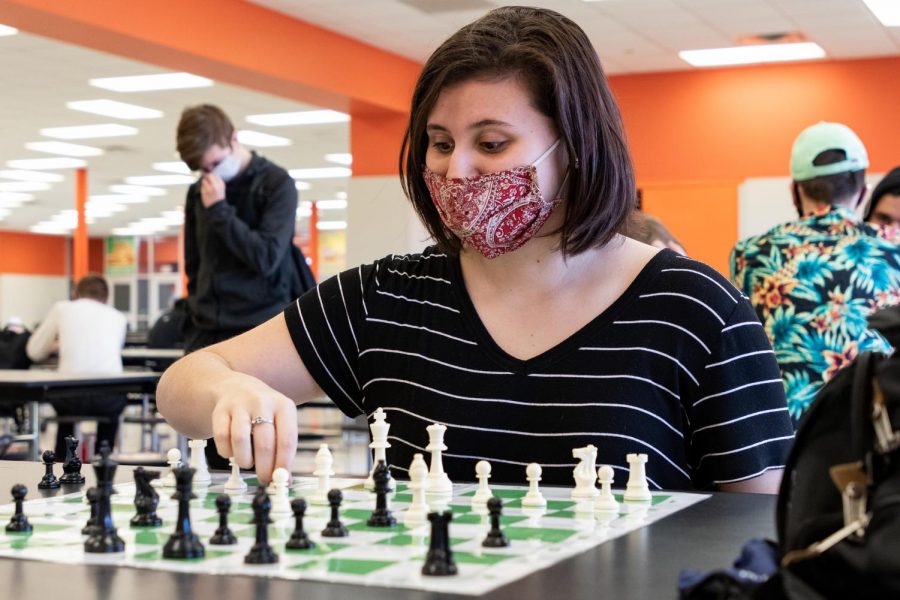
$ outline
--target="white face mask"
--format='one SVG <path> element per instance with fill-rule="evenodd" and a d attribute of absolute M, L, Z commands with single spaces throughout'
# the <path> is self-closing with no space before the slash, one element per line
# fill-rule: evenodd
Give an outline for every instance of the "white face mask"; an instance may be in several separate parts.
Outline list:
<path fill-rule="evenodd" d="M 241 161 L 232 148 L 232 152 L 219 162 L 219 164 L 211 171 L 220 177 L 226 183 L 233 179 L 237 176 L 241 168 Z"/>

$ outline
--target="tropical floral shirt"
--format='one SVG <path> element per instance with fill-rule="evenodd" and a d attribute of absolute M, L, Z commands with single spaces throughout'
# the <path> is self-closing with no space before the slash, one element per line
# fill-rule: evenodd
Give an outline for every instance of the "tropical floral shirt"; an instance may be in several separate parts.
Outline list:
<path fill-rule="evenodd" d="M 891 352 L 891 347 L 880 334 L 867 328 L 867 316 L 876 310 L 900 303 L 900 236 L 897 231 L 878 228 L 861 221 L 849 208 L 833 208 L 775 227 L 765 234 L 740 241 L 732 251 L 730 267 L 732 281 L 751 301 L 770 339 L 782 374 L 790 413 L 795 425 L 820 388 L 841 369 L 865 351 Z"/>

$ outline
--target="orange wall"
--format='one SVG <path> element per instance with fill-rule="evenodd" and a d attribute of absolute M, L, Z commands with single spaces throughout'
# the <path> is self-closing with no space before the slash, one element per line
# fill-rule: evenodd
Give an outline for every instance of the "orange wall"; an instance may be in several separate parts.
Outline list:
<path fill-rule="evenodd" d="M 16 232 L 4 231 L 0 233 L 0 274 L 16 274 L 58 276 L 63 276 L 67 275 L 66 254 L 66 246 L 69 238 Z"/>
<path fill-rule="evenodd" d="M 95 273 L 105 273 L 105 238 L 90 238 L 88 243 L 89 247 L 88 252 L 89 258 L 88 271 Z"/>

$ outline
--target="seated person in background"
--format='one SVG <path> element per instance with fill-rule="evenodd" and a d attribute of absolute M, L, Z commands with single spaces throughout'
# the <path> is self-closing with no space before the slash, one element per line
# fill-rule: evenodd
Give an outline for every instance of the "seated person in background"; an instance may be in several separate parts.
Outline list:
<path fill-rule="evenodd" d="M 878 229 L 862 221 L 854 212 L 865 193 L 864 174 L 869 161 L 863 144 L 853 131 L 841 124 L 821 122 L 802 131 L 794 143 L 791 157 L 792 193 L 800 219 L 775 227 L 766 233 L 740 241 L 731 254 L 731 274 L 734 284 L 748 295 L 773 345 L 781 370 L 791 415 L 796 423 L 823 384 L 864 351 L 890 351 L 890 346 L 880 334 L 868 328 L 866 318 L 873 310 L 897 303 L 900 292 L 900 245 L 882 237 Z"/>
<path fill-rule="evenodd" d="M 185 321 L 188 317 L 188 299 L 179 297 L 174 303 L 171 309 L 163 313 L 156 321 L 149 331 L 147 338 L 147 348 L 153 348 L 172 349 L 184 347 L 184 330 L 186 325 Z"/>
<path fill-rule="evenodd" d="M 59 351 L 58 371 L 69 373 L 114 374 L 122 372 L 121 352 L 124 345 L 127 323 L 125 316 L 117 310 L 107 305 L 109 290 L 106 280 L 98 274 L 88 274 L 76 283 L 73 301 L 57 302 L 31 336 L 27 345 L 28 356 L 35 361 L 45 360 L 53 351 Z M 127 400 L 124 394 L 106 394 L 93 396 L 81 396 L 58 400 L 52 403 L 58 416 L 88 416 L 98 418 L 97 445 L 105 441 L 113 448 L 121 414 Z M 65 437 L 73 434 L 74 426 L 70 423 L 59 422 L 57 430 L 55 449 L 57 460 L 65 459 Z"/>
<path fill-rule="evenodd" d="M 877 184 L 872 193 L 864 220 L 875 225 L 896 228 L 900 228 L 900 166 L 891 171 Z"/>
<path fill-rule="evenodd" d="M 624 230 L 623 235 L 658 248 L 668 248 L 686 257 L 686 252 L 683 246 L 659 219 L 638 209 L 630 214 Z"/>
<path fill-rule="evenodd" d="M 627 452 L 648 453 L 648 483 L 656 489 L 712 488 L 775 492 L 793 434 L 776 363 L 752 308 L 725 279 L 707 266 L 620 235 L 635 200 L 633 173 L 619 112 L 595 51 L 583 30 L 559 13 L 539 8 L 497 8 L 450 37 L 426 62 L 413 94 L 408 131 L 401 150 L 404 190 L 437 244 L 417 254 L 389 256 L 326 280 L 271 320 L 242 335 L 188 355 L 167 370 L 158 387 L 158 408 L 173 426 L 193 438 L 214 436 L 220 451 L 268 482 L 274 467 L 290 468 L 298 445 L 296 405 L 325 392 L 347 415 L 370 414 L 381 406 L 391 424 L 390 464 L 402 478 L 414 454 L 429 445 L 426 426 L 436 422 L 447 425 L 443 466 L 452 480 L 473 482 L 478 459 L 492 462 L 492 482 L 524 483 L 527 463 L 540 463 L 545 484 L 573 486 L 573 448 L 596 445 L 600 463 L 615 467 L 623 484 Z"/>

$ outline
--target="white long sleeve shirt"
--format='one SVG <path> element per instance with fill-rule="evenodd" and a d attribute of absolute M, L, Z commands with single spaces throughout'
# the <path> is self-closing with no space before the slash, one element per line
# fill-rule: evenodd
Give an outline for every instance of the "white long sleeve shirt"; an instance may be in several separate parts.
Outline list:
<path fill-rule="evenodd" d="M 59 371 L 73 373 L 122 373 L 121 351 L 124 345 L 127 323 L 125 316 L 116 309 L 95 300 L 83 298 L 72 301 L 58 302 L 53 306 L 44 320 L 32 334 L 26 348 L 28 356 L 35 361 L 45 360 L 51 352 L 55 341 L 59 339 Z"/>

